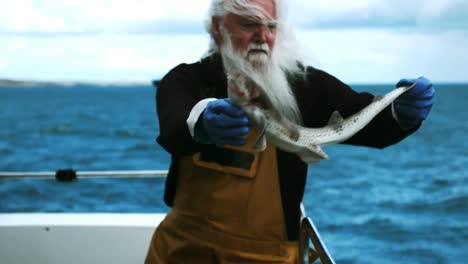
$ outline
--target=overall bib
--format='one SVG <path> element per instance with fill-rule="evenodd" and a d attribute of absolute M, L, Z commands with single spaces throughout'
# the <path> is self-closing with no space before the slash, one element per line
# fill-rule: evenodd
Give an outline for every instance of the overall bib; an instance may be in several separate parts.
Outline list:
<path fill-rule="evenodd" d="M 288 241 L 281 199 L 275 147 L 268 145 L 264 152 L 250 152 L 255 136 L 249 133 L 247 146 L 240 148 L 222 148 L 218 155 L 250 157 L 247 161 L 250 166 L 227 164 L 222 161 L 212 161 L 215 157 L 201 153 L 181 158 L 176 193 L 173 208 L 155 231 L 146 258 L 145 264 L 164 263 L 189 263 L 212 264 L 245 263 L 294 264 L 299 263 L 298 242 Z"/>

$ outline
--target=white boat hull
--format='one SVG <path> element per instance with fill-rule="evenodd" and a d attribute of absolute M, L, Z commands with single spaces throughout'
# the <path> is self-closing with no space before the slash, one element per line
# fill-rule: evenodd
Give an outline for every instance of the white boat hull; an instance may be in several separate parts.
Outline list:
<path fill-rule="evenodd" d="M 143 263 L 154 230 L 166 214 L 43 214 L 29 213 L 27 214 L 0 214 L 0 263 L 17 264 L 41 263 L 48 264 L 82 264 L 107 263 L 118 264 Z"/>

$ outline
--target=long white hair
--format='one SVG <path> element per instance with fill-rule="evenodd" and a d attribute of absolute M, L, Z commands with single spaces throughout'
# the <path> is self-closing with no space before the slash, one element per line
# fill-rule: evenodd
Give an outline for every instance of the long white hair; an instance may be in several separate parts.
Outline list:
<path fill-rule="evenodd" d="M 242 16 L 265 17 L 265 12 L 262 8 L 248 0 L 212 0 L 209 12 L 209 16 L 206 22 L 206 28 L 211 36 L 211 41 L 209 49 L 205 56 L 218 52 L 223 56 L 223 62 L 226 69 L 234 65 L 225 65 L 231 63 L 236 63 L 236 67 L 242 67 L 244 72 L 246 71 L 254 75 L 256 80 L 260 82 L 275 107 L 293 121 L 300 123 L 301 117 L 297 104 L 286 77 L 286 72 L 293 74 L 302 74 L 303 70 L 298 65 L 303 61 L 299 46 L 292 30 L 287 23 L 285 0 L 270 0 L 275 2 L 277 28 L 276 32 L 275 45 L 271 54 L 271 59 L 262 74 L 252 69 L 240 61 L 233 52 L 232 45 L 230 38 L 226 38 L 227 32 L 222 23 L 224 16 L 230 13 Z M 220 30 L 223 35 L 224 43 L 219 46 L 215 40 L 215 35 L 213 31 L 212 18 L 218 19 Z"/>

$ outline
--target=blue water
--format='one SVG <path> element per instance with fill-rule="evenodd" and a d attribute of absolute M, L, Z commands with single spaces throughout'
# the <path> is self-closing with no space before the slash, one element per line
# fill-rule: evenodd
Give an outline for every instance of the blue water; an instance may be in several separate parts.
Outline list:
<path fill-rule="evenodd" d="M 308 214 L 314 220 L 337 263 L 465 263 L 468 258 L 468 140 L 468 85 L 437 85 L 437 101 L 430 117 L 416 134 L 397 145 L 381 150 L 347 146 L 332 146 L 324 148 L 331 159 L 310 167 L 304 203 Z M 170 157 L 155 143 L 158 127 L 154 109 L 154 88 L 149 86 L 99 87 L 85 86 L 63 87 L 26 87 L 16 88 L 0 87 L 0 171 L 53 171 L 64 168 L 79 170 L 154 170 L 167 169 Z M 168 208 L 162 202 L 164 179 L 82 179 L 72 183 L 61 183 L 50 180 L 17 179 L 13 180 L 0 180 L 0 212 L 167 212 Z M 390 90 L 392 86 L 355 86 L 356 90 L 368 90 L 380 95 Z"/>

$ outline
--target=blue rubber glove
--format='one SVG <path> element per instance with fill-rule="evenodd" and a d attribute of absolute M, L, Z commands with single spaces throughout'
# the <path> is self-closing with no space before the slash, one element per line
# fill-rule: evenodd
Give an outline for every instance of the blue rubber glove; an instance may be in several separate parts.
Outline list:
<path fill-rule="evenodd" d="M 397 98 L 394 102 L 394 109 L 401 127 L 408 129 L 416 126 L 426 119 L 433 105 L 435 92 L 431 81 L 423 76 L 416 79 L 403 79 L 398 82 L 396 86 L 398 87 L 411 85 L 416 82 L 416 86 L 409 90 Z"/>
<path fill-rule="evenodd" d="M 209 102 L 203 113 L 200 117 L 195 127 L 195 138 L 202 138 L 205 142 L 218 145 L 228 145 L 241 146 L 247 144 L 244 136 L 248 134 L 249 130 L 248 124 L 249 122 L 245 112 L 238 107 L 232 104 L 229 99 L 219 99 L 214 101 Z"/>

